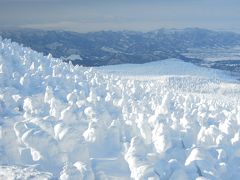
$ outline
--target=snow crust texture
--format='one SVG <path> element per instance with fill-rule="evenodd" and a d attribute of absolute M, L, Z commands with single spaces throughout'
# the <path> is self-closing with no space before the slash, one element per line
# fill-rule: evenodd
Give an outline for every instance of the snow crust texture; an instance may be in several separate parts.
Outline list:
<path fill-rule="evenodd" d="M 240 175 L 240 122 L 239 85 L 235 83 L 222 82 L 221 80 L 182 76 L 160 77 L 156 79 L 148 79 L 129 78 L 92 68 L 79 67 L 64 63 L 58 59 L 53 59 L 50 55 L 46 57 L 32 50 L 6 40 L 0 40 L 0 179 L 74 179 L 135 179 L 139 180 L 150 179 L 169 179 L 173 180 L 200 179 L 238 179 Z"/>

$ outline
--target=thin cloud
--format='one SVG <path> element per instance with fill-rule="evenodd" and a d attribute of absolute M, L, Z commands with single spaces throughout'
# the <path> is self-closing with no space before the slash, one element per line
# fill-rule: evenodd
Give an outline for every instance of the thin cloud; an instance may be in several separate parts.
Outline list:
<path fill-rule="evenodd" d="M 124 0 L 120 1 L 112 0 L 104 0 L 100 1 L 94 0 L 85 1 L 81 0 L 0 0 L 0 26 L 36 27 L 44 29 L 48 28 L 52 29 L 56 28 L 65 30 L 68 29 L 75 31 L 93 31 L 107 29 L 119 29 L 142 30 L 142 31 L 166 27 L 180 28 L 189 27 L 200 27 L 230 30 L 234 28 L 240 27 L 240 22 L 237 21 L 240 19 L 240 2 L 235 0 L 223 1 L 225 0 L 204 0 L 200 1 L 196 0 L 151 0 L 147 1 L 143 0 Z"/>

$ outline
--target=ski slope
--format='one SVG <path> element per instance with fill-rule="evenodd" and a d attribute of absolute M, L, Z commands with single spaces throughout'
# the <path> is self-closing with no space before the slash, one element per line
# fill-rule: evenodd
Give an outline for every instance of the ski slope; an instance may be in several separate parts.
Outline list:
<path fill-rule="evenodd" d="M 34 52 L 30 49 L 0 38 L 0 179 L 91 179 L 180 179 L 237 179 L 240 175 L 240 106 L 239 102 L 240 86 L 237 80 L 224 72 L 199 67 L 173 59 L 141 65 L 123 65 L 94 68 L 86 68 L 64 63 L 60 60 Z"/>
<path fill-rule="evenodd" d="M 107 66 L 97 67 L 98 70 L 123 76 L 134 77 L 132 76 L 143 77 L 147 77 L 147 79 L 151 78 L 152 77 L 157 77 L 158 80 L 160 76 L 188 76 L 204 78 L 211 79 L 219 79 L 227 81 L 234 80 L 234 77 L 232 77 L 226 72 L 219 70 L 204 67 L 200 67 L 190 63 L 188 63 L 178 59 L 167 59 L 165 60 L 151 62 L 144 64 L 131 64 L 111 65 Z"/>

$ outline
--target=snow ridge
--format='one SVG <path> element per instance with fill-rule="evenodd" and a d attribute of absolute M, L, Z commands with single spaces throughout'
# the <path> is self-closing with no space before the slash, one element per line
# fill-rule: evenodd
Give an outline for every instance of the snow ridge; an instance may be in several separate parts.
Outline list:
<path fill-rule="evenodd" d="M 63 179 L 153 179 L 237 179 L 240 175 L 240 121 L 239 86 L 235 84 L 235 92 L 224 88 L 219 80 L 207 82 L 203 80 L 198 87 L 189 92 L 178 87 L 169 86 L 161 77 L 157 80 L 139 80 L 129 78 L 92 68 L 86 68 L 64 63 L 60 60 L 34 52 L 30 49 L 0 38 L 0 178 L 19 177 L 23 179 L 29 177 L 24 173 L 26 166 L 31 169 L 29 176 L 44 179 L 58 178 Z M 188 86 L 188 83 L 183 83 L 182 78 L 178 76 L 167 78 L 178 85 Z M 210 89 L 204 95 L 197 88 Z M 218 87 L 218 93 L 210 90 Z M 229 99 L 235 96 L 235 100 Z"/>

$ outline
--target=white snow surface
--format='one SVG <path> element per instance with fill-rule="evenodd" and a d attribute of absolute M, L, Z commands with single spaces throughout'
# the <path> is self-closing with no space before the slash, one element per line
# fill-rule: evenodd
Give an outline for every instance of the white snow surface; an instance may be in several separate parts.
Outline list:
<path fill-rule="evenodd" d="M 159 79 L 159 76 L 163 77 L 164 76 L 171 77 L 169 76 L 174 76 L 183 77 L 183 76 L 203 78 L 214 80 L 221 80 L 228 81 L 233 81 L 237 78 L 230 76 L 230 72 L 215 69 L 197 66 L 193 64 L 185 62 L 179 59 L 167 59 L 165 60 L 151 62 L 144 64 L 129 64 L 113 65 L 98 67 L 94 69 L 98 69 L 97 70 L 122 76 L 129 78 L 139 79 L 137 80 L 145 79 L 149 80 L 150 79 Z"/>
<path fill-rule="evenodd" d="M 81 56 L 77 54 L 73 54 L 69 56 L 65 58 L 66 57 L 62 57 L 61 59 L 73 61 L 78 60 L 83 60 Z"/>
<path fill-rule="evenodd" d="M 149 179 L 155 180 L 160 179 L 184 180 L 189 179 L 239 179 L 240 175 L 240 106 L 239 102 L 240 86 L 236 80 L 223 72 L 207 69 L 203 69 L 179 60 L 169 60 L 141 65 L 125 65 L 96 68 L 86 68 L 64 63 L 59 59 L 54 59 L 50 55 L 46 57 L 30 49 L 0 38 L 0 179 L 97 179 L 136 179 L 140 180 Z"/>

